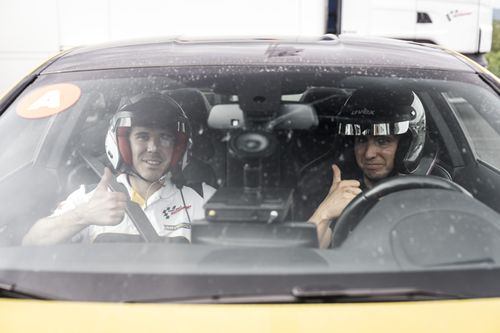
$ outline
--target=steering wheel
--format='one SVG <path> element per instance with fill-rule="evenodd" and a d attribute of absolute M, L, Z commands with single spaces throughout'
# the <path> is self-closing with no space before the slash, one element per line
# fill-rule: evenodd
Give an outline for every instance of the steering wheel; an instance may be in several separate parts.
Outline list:
<path fill-rule="evenodd" d="M 345 240 L 349 234 L 357 225 L 372 207 L 377 203 L 379 199 L 392 193 L 412 189 L 440 189 L 460 192 L 472 197 L 468 191 L 459 185 L 449 180 L 433 176 L 428 176 L 406 175 L 407 176 L 392 177 L 384 180 L 377 184 L 371 189 L 355 197 L 344 210 L 338 219 L 333 229 L 332 244 L 333 248 L 340 246 Z"/>

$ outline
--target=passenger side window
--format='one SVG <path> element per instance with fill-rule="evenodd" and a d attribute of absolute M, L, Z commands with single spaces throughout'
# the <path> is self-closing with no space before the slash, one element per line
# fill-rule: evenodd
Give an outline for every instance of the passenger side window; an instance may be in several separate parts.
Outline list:
<path fill-rule="evenodd" d="M 500 115 L 496 110 L 492 111 L 478 110 L 464 98 L 460 96 L 454 96 L 449 93 L 444 93 L 443 95 L 449 104 L 451 106 L 466 128 L 467 133 L 472 141 L 473 148 L 480 159 L 500 170 L 500 133 L 494 128 L 495 124 L 499 125 Z"/>
<path fill-rule="evenodd" d="M 11 106 L 2 116 L 0 120 L 0 157 L 2 161 L 9 161 L 9 163 L 0 164 L 0 179 L 21 167 L 31 162 L 35 159 L 38 148 L 40 143 L 40 139 L 48 125 L 50 118 L 38 119 L 24 119 L 16 114 L 14 106 Z"/>

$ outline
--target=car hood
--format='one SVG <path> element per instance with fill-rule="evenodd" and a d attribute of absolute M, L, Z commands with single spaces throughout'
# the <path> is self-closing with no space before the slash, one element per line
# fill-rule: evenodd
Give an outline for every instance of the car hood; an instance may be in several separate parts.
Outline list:
<path fill-rule="evenodd" d="M 358 304 L 263 305 L 210 305 L 122 304 L 4 300 L 0 300 L 0 312 L 3 316 L 0 320 L 0 329 L 3 333 L 36 331 L 41 332 L 67 331 L 80 332 L 163 332 L 167 329 L 172 332 L 182 331 L 197 332 L 305 332 L 318 331 L 330 328 L 342 331 L 365 332 L 430 332 L 446 330 L 452 332 L 497 332 L 500 325 L 500 298 L 450 301 L 435 301 Z"/>

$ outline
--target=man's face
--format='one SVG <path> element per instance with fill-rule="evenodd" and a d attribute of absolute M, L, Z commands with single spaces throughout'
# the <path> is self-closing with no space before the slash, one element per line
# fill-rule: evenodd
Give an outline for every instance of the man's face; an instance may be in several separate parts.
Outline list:
<path fill-rule="evenodd" d="M 394 169 L 395 156 L 399 141 L 399 137 L 394 135 L 389 135 L 387 136 L 366 136 L 356 137 L 354 148 L 356 162 L 363 172 L 366 179 L 370 181 L 378 181 L 388 176 Z"/>
<path fill-rule="evenodd" d="M 133 166 L 140 176 L 151 182 L 157 181 L 165 172 L 169 166 L 171 159 L 175 141 L 175 138 L 169 130 L 137 126 L 132 128 L 130 135 L 130 142 Z"/>

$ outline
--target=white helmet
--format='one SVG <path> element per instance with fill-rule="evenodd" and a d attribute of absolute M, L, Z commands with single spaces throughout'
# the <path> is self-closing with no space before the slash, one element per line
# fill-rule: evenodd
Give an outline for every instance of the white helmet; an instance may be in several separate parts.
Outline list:
<path fill-rule="evenodd" d="M 120 108 L 111 120 L 107 133 L 105 143 L 106 154 L 114 169 L 119 172 L 132 173 L 137 174 L 132 164 L 132 157 L 129 139 L 131 128 L 135 126 L 140 126 L 154 128 L 167 128 L 171 130 L 175 137 L 175 144 L 169 168 L 165 171 L 165 174 L 172 170 L 181 170 L 183 157 L 187 150 L 190 139 L 189 122 L 182 109 L 174 100 L 167 96 L 163 96 L 159 94 L 144 94 L 132 103 L 127 104 Z"/>

